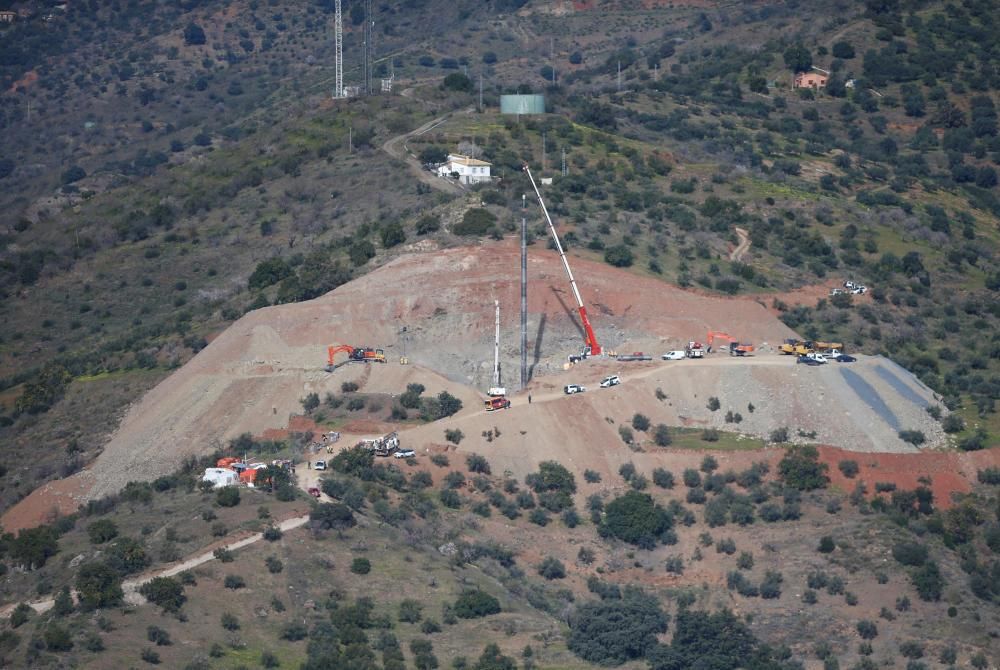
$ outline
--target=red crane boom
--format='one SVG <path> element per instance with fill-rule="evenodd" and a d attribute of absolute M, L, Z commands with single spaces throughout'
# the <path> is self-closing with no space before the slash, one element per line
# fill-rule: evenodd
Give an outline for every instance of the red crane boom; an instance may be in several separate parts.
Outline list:
<path fill-rule="evenodd" d="M 578 309 L 585 333 L 585 355 L 598 355 L 602 354 L 602 348 L 597 340 L 568 261 L 551 218 L 538 188 L 527 164 L 523 168 L 530 180 L 548 224 L 551 233 L 569 279 L 573 293 L 577 302 Z"/>

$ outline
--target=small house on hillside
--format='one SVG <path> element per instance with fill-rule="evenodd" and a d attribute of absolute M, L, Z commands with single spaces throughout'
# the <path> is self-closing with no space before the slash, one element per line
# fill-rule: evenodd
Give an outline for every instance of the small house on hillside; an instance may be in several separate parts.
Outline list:
<path fill-rule="evenodd" d="M 13 23 L 16 19 L 18 15 L 17 12 L 11 11 L 0 11 L 0 23 Z"/>
<path fill-rule="evenodd" d="M 491 163 L 459 154 L 449 154 L 446 162 L 437 168 L 437 174 L 442 177 L 453 178 L 464 184 L 472 184 L 490 182 Z"/>
<path fill-rule="evenodd" d="M 228 486 L 237 486 L 240 482 L 239 475 L 233 470 L 226 468 L 217 468 L 206 468 L 202 480 L 212 483 L 214 488 L 220 488 Z"/>
<path fill-rule="evenodd" d="M 828 79 L 828 75 L 821 72 L 800 72 L 795 75 L 793 83 L 793 88 L 805 88 L 820 89 L 826 86 Z"/>

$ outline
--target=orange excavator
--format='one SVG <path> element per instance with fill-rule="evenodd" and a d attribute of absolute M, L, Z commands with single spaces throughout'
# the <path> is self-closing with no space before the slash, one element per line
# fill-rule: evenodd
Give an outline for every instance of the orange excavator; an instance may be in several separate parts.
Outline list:
<path fill-rule="evenodd" d="M 355 362 L 371 362 L 386 363 L 386 358 L 383 350 L 364 347 L 355 347 L 348 345 L 330 345 L 328 348 L 328 363 L 325 369 L 330 372 L 339 367 L 348 363 Z M 348 359 L 340 363 L 335 363 L 335 356 L 342 352 L 348 353 Z"/>
<path fill-rule="evenodd" d="M 707 336 L 707 352 L 711 352 L 715 340 L 722 340 L 728 342 L 729 346 L 729 352 L 731 356 L 744 356 L 754 351 L 754 345 L 749 343 L 741 343 L 735 338 L 723 332 L 710 331 Z"/>

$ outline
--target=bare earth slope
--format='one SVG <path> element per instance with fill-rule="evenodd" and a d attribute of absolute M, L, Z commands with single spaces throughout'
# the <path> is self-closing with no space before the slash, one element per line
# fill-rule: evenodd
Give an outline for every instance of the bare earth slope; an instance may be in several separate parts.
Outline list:
<path fill-rule="evenodd" d="M 624 363 L 594 359 L 564 372 L 565 354 L 578 351 L 582 341 L 573 302 L 558 256 L 536 245 L 529 252 L 529 343 L 534 379 L 509 412 L 485 413 L 479 407 L 492 371 L 493 299 L 502 305 L 502 361 L 507 387 L 517 387 L 518 355 L 519 253 L 515 244 L 500 243 L 404 255 L 314 301 L 259 309 L 241 318 L 186 365 L 134 404 L 99 458 L 88 469 L 37 493 L 66 512 L 83 500 L 114 493 L 131 480 L 148 480 L 176 469 L 187 456 L 207 454 L 238 434 L 284 428 L 306 393 L 339 392 L 342 382 L 357 379 L 368 393 L 398 393 L 417 380 L 433 395 L 444 389 L 462 399 L 466 409 L 445 423 L 475 437 L 462 445 L 482 449 L 478 435 L 496 425 L 508 436 L 519 435 L 524 446 L 497 455 L 499 463 L 521 475 L 546 457 L 602 470 L 611 467 L 605 447 L 623 448 L 616 425 L 641 411 L 657 423 L 722 427 L 727 409 L 744 415 L 738 430 L 761 436 L 780 426 L 816 433 L 814 440 L 863 451 L 908 451 L 896 435 L 900 427 L 923 430 L 934 443 L 941 433 L 922 409 L 933 395 L 904 371 L 880 359 L 863 360 L 851 367 L 806 368 L 772 352 L 774 343 L 795 334 L 755 301 L 703 296 L 590 261 L 572 260 L 598 336 L 606 348 L 659 354 L 717 329 L 758 345 L 757 356 L 739 360 L 718 352 L 701 361 Z M 381 366 L 347 365 L 330 374 L 323 371 L 326 345 L 339 343 L 383 347 L 391 363 Z M 420 448 L 443 441 L 443 425 L 436 423 L 406 431 L 407 447 Z M 579 397 L 562 398 L 561 387 L 568 382 L 585 383 L 593 390 Z M 619 388 L 597 391 L 600 376 L 620 372 L 626 382 Z M 713 413 L 705 407 L 708 396 L 719 397 L 723 409 Z M 5 527 L 19 526 L 17 506 L 4 517 Z M 398 365 L 404 344 L 411 366 Z M 35 494 L 21 504 L 39 510 Z M 657 387 L 670 396 L 665 402 L 655 400 Z M 536 403 L 528 407 L 527 393 L 535 394 Z M 405 344 L 399 332 L 407 326 Z"/>

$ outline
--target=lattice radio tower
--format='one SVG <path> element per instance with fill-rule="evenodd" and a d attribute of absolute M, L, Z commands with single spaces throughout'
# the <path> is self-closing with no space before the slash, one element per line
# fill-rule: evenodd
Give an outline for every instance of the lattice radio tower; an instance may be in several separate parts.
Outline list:
<path fill-rule="evenodd" d="M 333 97 L 335 99 L 345 98 L 345 94 L 343 80 L 343 36 L 342 13 L 342 4 L 341 0 L 335 0 L 335 87 Z"/>

